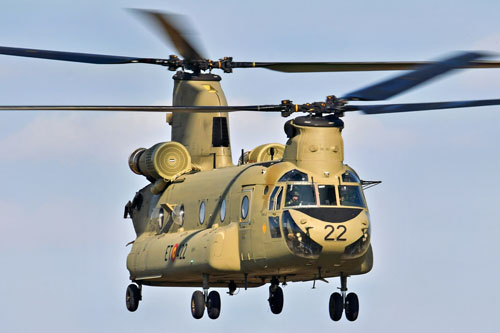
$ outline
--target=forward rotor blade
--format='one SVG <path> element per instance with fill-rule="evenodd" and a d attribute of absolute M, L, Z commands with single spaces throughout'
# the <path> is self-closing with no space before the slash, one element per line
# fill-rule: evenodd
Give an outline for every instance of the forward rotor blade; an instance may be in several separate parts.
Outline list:
<path fill-rule="evenodd" d="M 474 52 L 463 53 L 441 61 L 430 63 L 410 72 L 376 84 L 371 85 L 367 87 L 350 93 L 341 98 L 347 100 L 361 100 L 370 101 L 387 99 L 432 79 L 440 75 L 442 75 L 454 69 L 466 66 L 470 66 L 472 61 L 484 56 L 483 54 Z"/>
<path fill-rule="evenodd" d="M 34 49 L 6 47 L 0 46 L 0 54 L 16 56 L 38 58 L 56 60 L 97 64 L 115 64 L 138 63 L 158 64 L 161 65 L 167 60 L 162 59 L 142 58 L 119 56 L 95 54 L 68 52 Z"/>
<path fill-rule="evenodd" d="M 263 68 L 275 71 L 290 73 L 321 72 L 376 71 L 409 70 L 415 69 L 420 66 L 432 64 L 430 62 L 234 62 L 231 68 L 247 68 L 252 67 L 259 68 Z M 475 61 L 460 67 L 461 68 L 500 68 L 500 62 L 486 61 Z"/>
<path fill-rule="evenodd" d="M 366 114 L 381 114 L 405 112 L 421 111 L 456 108 L 474 107 L 483 106 L 500 105 L 500 99 L 490 99 L 488 100 L 479 100 L 457 101 L 443 102 L 421 103 L 397 104 L 369 105 L 348 105 L 346 111 L 360 111 Z"/>
<path fill-rule="evenodd" d="M 140 9 L 132 9 L 133 12 L 140 15 L 150 22 L 154 23 L 159 28 L 162 35 L 166 37 L 167 41 L 172 43 L 179 53 L 184 59 L 189 61 L 196 60 L 201 60 L 205 58 L 199 50 L 195 43 L 190 36 L 194 35 L 193 33 L 189 33 L 187 28 L 188 24 L 186 24 L 187 20 L 185 17 L 176 14 L 164 13 Z"/>
<path fill-rule="evenodd" d="M 38 105 L 24 106 L 19 105 L 15 106 L 0 106 L 0 111 L 81 111 L 104 111 L 139 112 L 223 112 L 246 111 L 273 112 L 279 112 L 283 111 L 283 106 L 279 105 L 262 105 L 240 106 L 101 106 L 87 106 L 79 105 L 81 106 L 62 105 L 58 106 L 42 105 Z"/>

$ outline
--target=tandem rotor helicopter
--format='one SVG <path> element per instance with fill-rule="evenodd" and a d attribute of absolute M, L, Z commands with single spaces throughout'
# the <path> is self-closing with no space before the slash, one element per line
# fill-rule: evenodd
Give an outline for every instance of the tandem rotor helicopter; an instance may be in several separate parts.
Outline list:
<path fill-rule="evenodd" d="M 481 61 L 486 56 L 477 52 L 461 53 L 436 62 L 235 62 L 230 56 L 214 61 L 205 58 L 180 27 L 177 15 L 140 10 L 138 14 L 155 23 L 172 42 L 182 58 L 172 55 L 167 59 L 140 58 L 4 47 L 0 47 L 0 54 L 97 64 L 116 64 L 139 63 L 161 65 L 174 72 L 173 106 L 0 106 L 0 110 L 59 110 L 165 112 L 172 131 L 172 141 L 158 143 L 149 148 L 139 148 L 130 154 L 129 165 L 134 173 L 144 176 L 149 182 L 125 205 L 124 218 L 131 218 L 137 237 L 132 243 L 127 262 L 131 282 L 126 291 L 126 306 L 129 311 L 136 311 L 142 298 L 142 286 L 201 287 L 191 297 L 191 311 L 194 318 L 201 319 L 206 311 L 210 319 L 217 319 L 221 311 L 221 297 L 212 287 L 228 287 L 228 294 L 233 295 L 238 288 L 258 287 L 269 283 L 269 306 L 274 315 L 281 313 L 284 301 L 282 286 L 290 282 L 325 280 L 334 277 L 340 277 L 340 292 L 330 294 L 329 313 L 332 320 L 339 321 L 344 313 L 349 322 L 358 319 L 359 303 L 356 293 L 347 293 L 347 277 L 370 272 L 373 265 L 373 254 L 370 242 L 371 222 L 363 190 L 380 182 L 362 180 L 356 172 L 344 162 L 342 131 L 344 123 L 341 119 L 346 112 L 359 111 L 365 114 L 378 114 L 493 105 L 500 105 L 500 99 L 404 104 L 349 104 L 353 101 L 383 101 L 458 68 L 500 68 L 500 62 Z M 274 105 L 228 106 L 221 84 L 221 76 L 211 73 L 218 69 L 231 74 L 235 68 L 261 68 L 288 73 L 311 72 L 406 70 L 403 74 L 338 97 L 330 95 L 324 101 L 300 104 L 285 99 Z M 287 118 L 295 113 L 305 114 L 285 122 L 284 130 L 288 139 L 285 145 L 277 143 L 264 144 L 240 154 L 238 165 L 233 165 L 230 141 L 228 111 L 276 112 Z"/>

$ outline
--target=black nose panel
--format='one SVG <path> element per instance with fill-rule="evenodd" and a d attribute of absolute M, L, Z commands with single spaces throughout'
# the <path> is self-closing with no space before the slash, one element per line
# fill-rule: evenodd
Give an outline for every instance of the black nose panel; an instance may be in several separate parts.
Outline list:
<path fill-rule="evenodd" d="M 345 222 L 354 218 L 361 213 L 362 209 L 354 208 L 293 208 L 313 218 L 327 222 L 338 223 Z"/>

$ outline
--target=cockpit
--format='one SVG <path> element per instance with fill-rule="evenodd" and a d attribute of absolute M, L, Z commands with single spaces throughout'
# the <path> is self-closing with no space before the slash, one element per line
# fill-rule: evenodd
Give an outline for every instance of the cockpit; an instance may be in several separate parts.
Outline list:
<path fill-rule="evenodd" d="M 280 210 L 282 203 L 284 208 L 301 207 L 340 206 L 345 206 L 366 208 L 365 200 L 362 193 L 360 180 L 352 171 L 348 170 L 342 175 L 342 183 L 338 185 L 333 185 L 317 183 L 310 181 L 308 175 L 297 170 L 291 170 L 280 178 L 270 197 L 269 206 L 269 210 Z M 285 198 L 283 204 L 283 195 Z"/>
<path fill-rule="evenodd" d="M 277 182 L 269 198 L 269 211 L 274 213 L 269 218 L 269 224 L 272 238 L 279 238 L 284 237 L 289 248 L 297 256 L 313 259 L 319 257 L 323 247 L 312 239 L 307 228 L 299 227 L 292 216 L 291 210 L 297 210 L 322 221 L 331 222 L 337 218 L 336 222 L 345 222 L 353 218 L 363 210 L 366 206 L 359 177 L 352 171 L 348 169 L 339 177 L 338 184 L 324 184 L 317 182 L 310 176 L 298 170 L 294 169 L 284 174 Z"/>

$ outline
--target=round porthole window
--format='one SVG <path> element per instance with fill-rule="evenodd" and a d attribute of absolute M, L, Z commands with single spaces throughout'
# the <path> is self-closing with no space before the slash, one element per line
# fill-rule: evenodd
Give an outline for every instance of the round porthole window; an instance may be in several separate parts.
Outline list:
<path fill-rule="evenodd" d="M 182 227 L 184 223 L 184 205 L 182 204 L 175 207 L 172 213 L 173 221 L 175 223 Z"/>
<path fill-rule="evenodd" d="M 205 203 L 203 200 L 200 205 L 199 212 L 199 220 L 200 224 L 202 224 L 204 223 L 205 215 Z"/>
<path fill-rule="evenodd" d="M 224 199 L 221 204 L 220 211 L 220 219 L 222 223 L 225 219 L 226 213 L 226 200 Z"/>
<path fill-rule="evenodd" d="M 242 199 L 241 211 L 241 215 L 243 219 L 246 219 L 247 215 L 248 217 L 249 205 L 249 200 L 248 196 L 244 196 L 243 201 Z"/>

